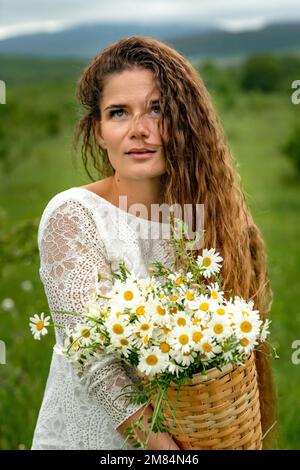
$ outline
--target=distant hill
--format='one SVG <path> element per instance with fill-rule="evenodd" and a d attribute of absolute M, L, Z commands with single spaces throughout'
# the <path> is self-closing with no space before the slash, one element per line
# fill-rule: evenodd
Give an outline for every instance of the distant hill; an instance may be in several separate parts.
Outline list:
<path fill-rule="evenodd" d="M 271 24 L 257 31 L 247 31 L 234 33 L 222 31 L 207 32 L 202 34 L 192 34 L 187 37 L 177 37 L 170 40 L 171 44 L 180 52 L 190 58 L 216 58 L 241 57 L 256 53 L 275 53 L 292 52 L 300 54 L 300 22 L 298 23 L 287 23 Z"/>
<path fill-rule="evenodd" d="M 187 37 L 191 34 L 200 34 L 209 31 L 218 31 L 211 26 L 195 25 L 180 23 L 160 23 L 156 24 L 122 23 L 96 23 L 94 24 L 84 24 L 58 32 L 52 33 L 41 33 L 21 36 L 0 40 L 0 54 L 22 54 L 38 56 L 48 56 L 92 57 L 109 44 L 123 37 L 134 35 L 143 35 L 163 39 L 176 36 Z"/>
<path fill-rule="evenodd" d="M 151 25 L 135 23 L 105 23 L 85 24 L 54 33 L 44 33 L 20 36 L 0 41 L 0 54 L 12 54 L 48 57 L 92 57 L 109 44 L 121 38 L 134 34 L 149 36 L 164 40 L 172 45 L 189 59 L 196 58 L 225 58 L 242 57 L 250 53 L 271 52 L 300 52 L 300 22 L 291 22 L 289 23 L 274 23 L 256 31 L 247 31 L 235 33 L 221 30 L 209 25 L 205 26 L 196 24 L 162 23 Z"/>

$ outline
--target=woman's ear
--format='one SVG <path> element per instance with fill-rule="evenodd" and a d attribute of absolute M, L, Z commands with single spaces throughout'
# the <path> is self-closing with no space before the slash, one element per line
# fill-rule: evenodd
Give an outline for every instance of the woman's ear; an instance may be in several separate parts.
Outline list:
<path fill-rule="evenodd" d="M 102 148 L 106 149 L 106 143 L 102 135 L 101 130 L 101 121 L 99 120 L 95 120 L 93 124 L 95 133 L 95 136 L 97 141 Z"/>

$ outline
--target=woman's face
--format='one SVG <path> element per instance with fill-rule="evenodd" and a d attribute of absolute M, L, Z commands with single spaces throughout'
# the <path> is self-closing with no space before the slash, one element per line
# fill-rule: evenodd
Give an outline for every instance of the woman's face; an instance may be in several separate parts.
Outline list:
<path fill-rule="evenodd" d="M 135 69 L 121 72 L 110 77 L 105 84 L 100 105 L 101 119 L 96 125 L 96 132 L 98 143 L 107 151 L 110 162 L 117 174 L 126 178 L 137 179 L 155 178 L 165 173 L 165 160 L 159 128 L 159 120 L 161 113 L 158 101 L 160 92 L 155 82 L 152 71 L 145 69 Z M 143 148 L 153 151 L 152 153 L 135 155 L 129 152 L 133 149 L 141 149 Z M 151 104 L 146 107 L 146 99 L 151 100 Z"/>

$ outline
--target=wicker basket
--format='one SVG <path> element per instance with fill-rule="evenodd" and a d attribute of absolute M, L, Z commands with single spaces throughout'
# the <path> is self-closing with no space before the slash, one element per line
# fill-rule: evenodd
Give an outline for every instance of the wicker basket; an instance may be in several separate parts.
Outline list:
<path fill-rule="evenodd" d="M 236 366 L 228 365 L 219 370 L 215 368 L 211 369 L 207 375 L 196 374 L 178 391 L 178 385 L 174 384 L 168 389 L 167 396 L 172 408 L 176 401 L 175 421 L 169 406 L 165 415 L 166 422 L 170 433 L 181 449 L 216 450 L 258 450 L 262 449 L 262 435 L 257 376 L 254 352 L 243 366 Z"/>

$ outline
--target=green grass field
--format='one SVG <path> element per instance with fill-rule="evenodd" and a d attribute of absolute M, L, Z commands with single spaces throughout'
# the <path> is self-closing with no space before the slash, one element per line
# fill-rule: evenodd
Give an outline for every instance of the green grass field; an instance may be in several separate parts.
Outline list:
<path fill-rule="evenodd" d="M 274 364 L 279 407 L 280 437 L 277 447 L 281 449 L 300 449 L 300 367 L 291 363 L 292 342 L 300 337 L 299 277 L 300 253 L 300 177 L 279 150 L 292 129 L 300 119 L 300 106 L 292 105 L 288 92 L 266 95 L 258 93 L 245 94 L 237 93 L 228 101 L 225 96 L 213 94 L 215 104 L 219 113 L 234 155 L 238 162 L 244 189 L 255 220 L 261 229 L 266 240 L 270 275 L 274 292 L 274 299 L 272 311 L 272 342 L 280 357 Z M 78 169 L 73 166 L 71 158 L 71 148 L 74 126 L 79 115 L 75 97 L 76 73 L 72 78 L 11 84 L 7 90 L 7 104 L 0 106 L 0 213 L 2 235 L 6 234 L 13 247 L 14 241 L 10 233 L 16 225 L 25 220 L 34 220 L 36 224 L 48 200 L 58 192 L 88 182 L 78 158 Z M 48 310 L 42 284 L 39 279 L 39 261 L 37 256 L 24 262 L 18 257 L 18 250 L 22 251 L 23 247 L 15 246 L 15 261 L 8 262 L 7 257 L 1 260 L 0 295 L 0 339 L 6 343 L 6 365 L 0 365 L 0 449 L 17 449 L 30 448 L 32 436 L 48 373 L 54 339 L 52 333 L 40 343 L 33 340 L 28 325 L 29 316 L 35 313 Z M 13 299 L 15 306 L 8 311 L 2 303 L 6 298 Z M 32 290 L 24 290 L 21 283 L 29 279 L 32 284 Z M 33 243 L 36 243 L 36 232 L 32 231 Z"/>

